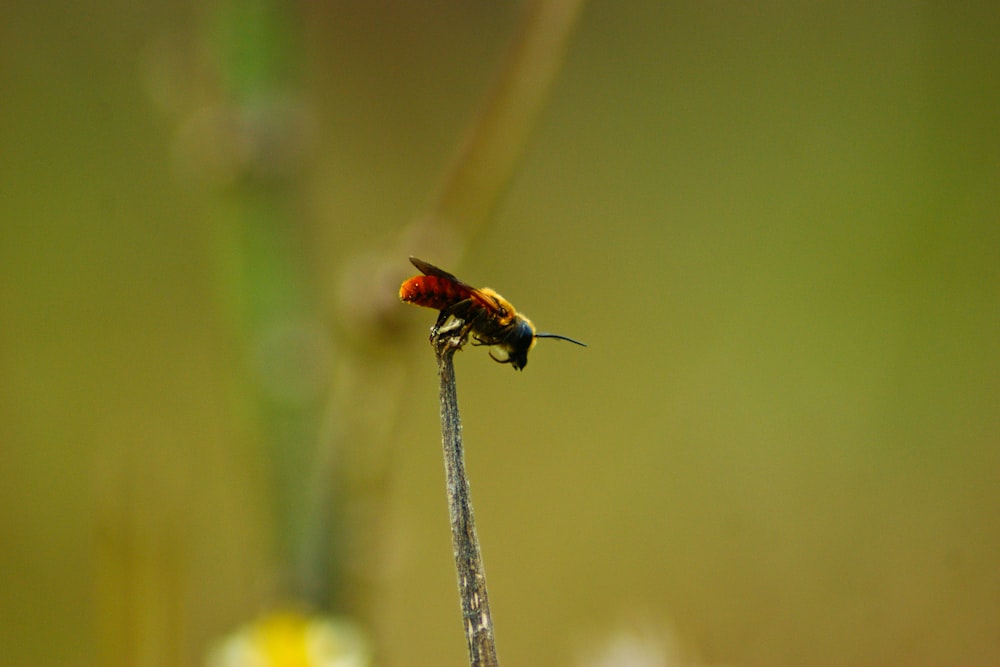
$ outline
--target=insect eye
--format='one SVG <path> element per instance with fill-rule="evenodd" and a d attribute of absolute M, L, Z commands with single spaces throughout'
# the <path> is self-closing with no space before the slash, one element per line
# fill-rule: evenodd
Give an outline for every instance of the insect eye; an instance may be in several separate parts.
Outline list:
<path fill-rule="evenodd" d="M 508 338 L 507 343 L 513 350 L 523 351 L 525 355 L 531 348 L 534 342 L 534 328 L 526 321 L 521 321 Z"/>
<path fill-rule="evenodd" d="M 534 343 L 534 328 L 525 320 L 521 320 L 511 333 L 505 342 L 508 348 L 509 357 L 509 361 L 516 370 L 521 370 L 527 365 L 527 355 Z"/>

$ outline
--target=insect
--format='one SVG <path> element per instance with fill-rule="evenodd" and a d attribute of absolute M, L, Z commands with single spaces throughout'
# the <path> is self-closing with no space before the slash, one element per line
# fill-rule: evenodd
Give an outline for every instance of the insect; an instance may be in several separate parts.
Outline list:
<path fill-rule="evenodd" d="M 451 317 L 461 321 L 460 338 L 471 333 L 474 344 L 491 346 L 490 357 L 500 363 L 510 363 L 516 371 L 523 369 L 527 363 L 527 355 L 538 338 L 552 338 L 564 340 L 586 347 L 584 343 L 561 335 L 537 332 L 532 322 L 515 310 L 512 304 L 491 288 L 474 288 L 460 281 L 453 275 L 429 263 L 411 256 L 409 261 L 424 274 L 410 278 L 401 285 L 399 294 L 402 301 L 441 311 L 432 330 L 432 339 Z"/>

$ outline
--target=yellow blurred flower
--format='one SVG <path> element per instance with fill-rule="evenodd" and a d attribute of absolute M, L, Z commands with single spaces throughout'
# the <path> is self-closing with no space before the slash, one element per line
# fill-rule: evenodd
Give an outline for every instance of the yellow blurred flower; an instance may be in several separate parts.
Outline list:
<path fill-rule="evenodd" d="M 348 619 L 307 615 L 293 611 L 281 611 L 266 615 L 225 638 L 211 650 L 206 663 L 207 667 L 370 667 L 372 663 L 369 642 L 363 631 Z"/>

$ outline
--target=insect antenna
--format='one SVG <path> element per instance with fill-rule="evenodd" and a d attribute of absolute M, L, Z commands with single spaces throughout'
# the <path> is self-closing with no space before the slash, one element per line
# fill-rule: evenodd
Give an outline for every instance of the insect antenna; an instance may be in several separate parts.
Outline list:
<path fill-rule="evenodd" d="M 551 338 L 563 340 L 585 347 L 588 346 L 584 343 L 579 341 L 568 337 L 556 334 L 548 333 L 536 333 L 535 336 L 537 338 Z"/>

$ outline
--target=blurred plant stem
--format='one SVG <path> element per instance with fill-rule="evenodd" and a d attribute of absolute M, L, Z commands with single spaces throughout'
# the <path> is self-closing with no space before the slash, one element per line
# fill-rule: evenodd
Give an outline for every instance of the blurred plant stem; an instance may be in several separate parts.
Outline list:
<path fill-rule="evenodd" d="M 463 251 L 492 219 L 497 204 L 509 185 L 534 126 L 563 63 L 568 45 L 583 5 L 583 0 L 533 0 L 524 5 L 518 26 L 485 94 L 482 104 L 466 128 L 436 191 L 432 194 L 426 211 L 400 233 L 394 253 L 402 250 L 402 258 L 411 255 L 432 257 L 442 265 L 455 266 Z"/>
<path fill-rule="evenodd" d="M 265 468 L 272 497 L 275 557 L 279 568 L 275 598 L 303 602 L 323 610 L 331 608 L 335 569 L 315 562 L 314 545 L 329 542 L 329 523 L 337 512 L 328 506 L 331 499 L 326 493 L 319 507 L 315 485 L 330 483 L 315 476 L 315 449 L 328 379 L 328 349 L 320 322 L 313 281 L 306 271 L 304 227 L 296 209 L 298 178 L 304 151 L 302 115 L 294 102 L 293 59 L 292 7 L 276 0 L 234 0 L 216 5 L 209 42 L 215 47 L 223 97 L 231 109 L 234 186 L 223 195 L 228 213 L 219 220 L 222 264 L 228 268 L 224 298 L 235 318 L 245 348 L 249 412 L 264 452 Z"/>
<path fill-rule="evenodd" d="M 175 448 L 164 446 L 136 447 L 137 443 L 148 445 L 147 425 L 139 422 L 118 424 L 103 437 L 108 454 L 97 459 L 94 481 L 97 523 L 96 540 L 97 629 L 100 642 L 98 664 L 129 665 L 185 664 L 190 646 L 183 594 L 192 557 L 193 538 L 190 525 L 184 520 L 193 509 L 191 489 L 181 471 L 185 468 L 182 453 Z"/>
<path fill-rule="evenodd" d="M 220 308 L 230 324 L 230 348 L 242 375 L 232 380 L 240 442 L 258 442 L 271 499 L 274 557 L 280 571 L 266 581 L 253 576 L 251 591 L 233 598 L 305 601 L 323 607 L 329 602 L 329 576 L 309 576 L 307 546 L 323 540 L 307 536 L 317 524 L 309 485 L 329 378 L 328 337 L 319 317 L 314 282 L 305 270 L 303 229 L 297 209 L 299 176 L 306 152 L 307 115 L 295 97 L 294 6 L 271 0 L 222 0 L 205 7 L 200 44 L 180 52 L 196 51 L 205 58 L 195 68 L 178 70 L 165 88 L 188 94 L 156 98 L 177 124 L 172 152 L 181 178 L 211 189 L 215 206 L 212 222 L 215 261 L 218 268 Z M 195 487 L 185 494 L 170 486 L 146 480 L 185 478 L 191 461 L 180 447 L 166 448 L 174 456 L 154 466 L 145 452 L 115 458 L 119 466 L 99 471 L 102 495 L 99 506 L 101 535 L 100 627 L 106 664 L 187 664 L 198 651 L 188 633 L 197 614 L 188 607 L 192 586 L 206 590 L 205 582 L 184 580 L 189 562 L 198 560 L 191 523 L 208 494 Z M 243 573 L 268 560 L 256 552 L 239 565 Z M 324 520 L 335 512 L 324 502 Z M 218 485 L 225 487 L 226 473 L 219 473 Z M 240 547 L 259 551 L 259 543 Z M 325 582 L 318 592 L 315 581 Z"/>
<path fill-rule="evenodd" d="M 468 128 L 430 208 L 430 217 L 457 225 L 469 241 L 492 217 L 498 202 L 508 186 L 534 126 L 563 63 L 568 44 L 582 5 L 582 0 L 535 0 L 525 5 L 522 18 L 479 111 Z"/>

